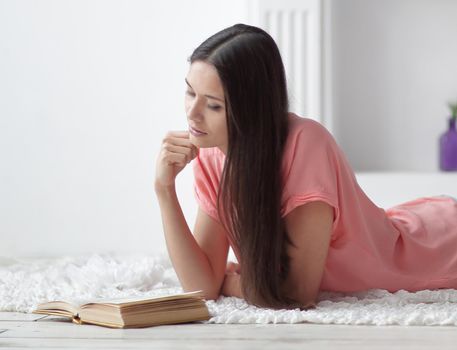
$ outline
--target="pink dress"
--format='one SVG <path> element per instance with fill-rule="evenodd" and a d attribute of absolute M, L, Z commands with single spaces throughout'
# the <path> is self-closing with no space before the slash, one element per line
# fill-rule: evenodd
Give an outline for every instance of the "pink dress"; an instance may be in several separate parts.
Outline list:
<path fill-rule="evenodd" d="M 281 217 L 285 216 L 297 206 L 317 200 L 326 202 L 334 208 L 335 218 L 325 269 L 320 288 L 324 291 L 350 292 L 378 288 L 392 292 L 402 289 L 410 291 L 441 288 L 457 288 L 457 201 L 450 197 L 434 196 L 419 198 L 397 205 L 386 210 L 375 205 L 358 185 L 354 173 L 345 156 L 328 130 L 318 122 L 289 113 L 290 129 L 285 148 L 282 169 L 284 185 L 281 203 Z M 215 204 L 225 156 L 218 147 L 199 149 L 199 156 L 193 160 L 195 198 L 203 211 L 219 221 Z M 239 261 L 239 250 L 228 236 L 233 250 Z"/>

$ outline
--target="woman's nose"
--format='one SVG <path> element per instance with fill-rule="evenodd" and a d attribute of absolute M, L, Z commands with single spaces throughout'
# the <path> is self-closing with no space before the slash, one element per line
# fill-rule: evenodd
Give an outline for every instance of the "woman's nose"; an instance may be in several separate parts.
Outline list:
<path fill-rule="evenodd" d="M 190 103 L 187 112 L 189 120 L 190 119 L 194 120 L 198 120 L 202 119 L 202 108 L 201 108 L 199 103 L 195 100 Z"/>

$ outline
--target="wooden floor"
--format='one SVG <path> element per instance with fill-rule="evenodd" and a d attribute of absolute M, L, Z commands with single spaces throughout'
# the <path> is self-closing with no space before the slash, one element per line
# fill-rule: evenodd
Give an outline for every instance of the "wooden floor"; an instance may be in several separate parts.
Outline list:
<path fill-rule="evenodd" d="M 269 324 L 265 325 L 245 324 L 226 325 L 212 324 L 191 324 L 120 330 L 88 325 L 75 325 L 60 318 L 18 313 L 0 313 L 0 348 L 73 349 L 260 349 L 352 349 L 431 349 L 437 346 L 441 349 L 457 349 L 457 327 L 387 326 L 348 326 L 305 324 Z"/>

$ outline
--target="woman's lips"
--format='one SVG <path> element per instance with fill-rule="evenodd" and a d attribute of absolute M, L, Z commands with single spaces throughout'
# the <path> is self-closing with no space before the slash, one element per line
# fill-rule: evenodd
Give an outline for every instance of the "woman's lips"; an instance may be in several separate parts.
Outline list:
<path fill-rule="evenodd" d="M 189 130 L 192 134 L 197 135 L 203 135 L 207 133 L 204 132 L 194 128 L 189 125 Z"/>

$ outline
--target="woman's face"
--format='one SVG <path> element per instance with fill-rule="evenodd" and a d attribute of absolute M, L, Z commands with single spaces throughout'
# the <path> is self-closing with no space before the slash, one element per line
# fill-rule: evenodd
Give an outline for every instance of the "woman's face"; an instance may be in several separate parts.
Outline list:
<path fill-rule="evenodd" d="M 226 109 L 224 92 L 216 69 L 210 64 L 200 61 L 196 61 L 191 64 L 186 78 L 185 111 L 188 119 L 190 140 L 193 144 L 200 148 L 217 147 L 225 154 L 227 149 L 228 137 L 226 122 Z M 204 134 L 193 135 L 192 128 L 204 132 Z"/>

